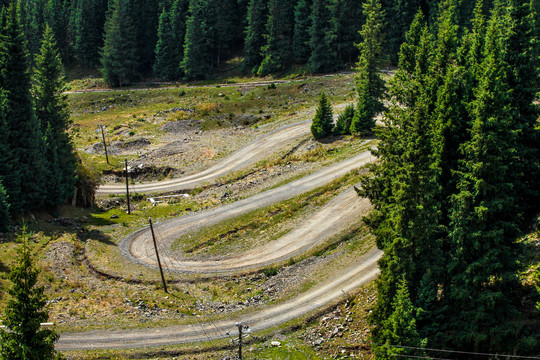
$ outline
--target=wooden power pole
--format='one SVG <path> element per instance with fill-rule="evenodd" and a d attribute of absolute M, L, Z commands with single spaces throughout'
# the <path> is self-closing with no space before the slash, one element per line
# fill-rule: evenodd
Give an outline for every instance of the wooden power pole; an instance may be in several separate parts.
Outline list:
<path fill-rule="evenodd" d="M 152 222 L 151 218 L 149 218 L 149 222 L 155 250 L 158 264 L 164 289 L 165 292 L 168 293 L 168 291 L 163 271 L 161 263 L 159 254 L 156 240 Z"/>
<path fill-rule="evenodd" d="M 238 356 L 239 360 L 242 360 L 242 345 L 243 325 L 241 322 L 237 322 L 236 325 L 238 328 L 239 333 L 238 344 Z"/>
<path fill-rule="evenodd" d="M 101 129 L 102 136 L 103 142 L 106 158 L 107 165 L 108 164 L 110 164 L 109 161 L 107 148 L 103 125 L 100 125 Z"/>
<path fill-rule="evenodd" d="M 129 186 L 129 179 L 128 170 L 127 159 L 125 159 L 125 165 L 126 183 L 126 189 L 127 207 L 128 212 L 129 216 L 131 214 L 130 209 L 130 205 Z"/>

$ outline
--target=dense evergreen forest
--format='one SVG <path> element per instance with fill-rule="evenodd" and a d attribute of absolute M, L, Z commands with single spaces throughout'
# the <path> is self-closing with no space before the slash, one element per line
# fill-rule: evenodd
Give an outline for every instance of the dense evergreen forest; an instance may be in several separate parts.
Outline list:
<path fill-rule="evenodd" d="M 532 218 L 538 215 L 540 200 L 540 131 L 538 121 L 539 110 L 535 102 L 538 89 L 538 24 L 535 19 L 535 1 L 500 0 L 488 7 L 483 0 L 477 0 L 470 26 L 462 23 L 459 0 L 441 1 L 436 23 L 431 23 L 423 12 L 418 12 L 400 49 L 398 68 L 385 93 L 377 90 L 377 71 L 370 70 L 368 58 L 374 51 L 362 45 L 357 78 L 358 96 L 357 117 L 384 98 L 387 104 L 383 119 L 384 125 L 377 130 L 380 143 L 374 153 L 381 161 L 371 167 L 372 172 L 358 192 L 372 201 L 374 209 L 366 220 L 384 254 L 379 263 L 381 273 L 377 281 L 378 298 L 370 319 L 375 326 L 372 336 L 376 357 L 381 359 L 406 358 L 497 358 L 496 354 L 538 354 L 540 341 L 538 292 L 532 287 L 519 282 L 520 260 L 524 250 L 517 240 L 529 231 Z M 367 0 L 365 8 L 366 24 L 361 31 L 375 50 L 383 44 L 374 29 L 381 25 L 379 0 Z"/>
<path fill-rule="evenodd" d="M 161 80 L 200 79 L 212 77 L 216 69 L 232 56 L 244 56 L 242 67 L 246 74 L 266 75 L 282 72 L 297 66 L 303 67 L 308 72 L 321 73 L 350 68 L 356 61 L 359 53 L 357 46 L 362 40 L 360 30 L 365 21 L 361 1 L 352 0 L 91 0 L 19 0 L 20 16 L 30 54 L 37 55 L 46 24 L 51 26 L 65 66 L 81 66 L 103 69 L 103 74 L 109 85 L 118 86 L 154 77 Z M 383 0 L 381 4 L 385 19 L 383 31 L 385 63 L 397 65 L 397 55 L 405 35 L 418 9 L 422 10 L 429 22 L 436 23 L 439 0 Z M 457 22 L 461 25 L 469 27 L 474 6 L 474 1 L 463 1 L 459 7 Z M 486 9 L 492 5 L 486 2 Z"/>

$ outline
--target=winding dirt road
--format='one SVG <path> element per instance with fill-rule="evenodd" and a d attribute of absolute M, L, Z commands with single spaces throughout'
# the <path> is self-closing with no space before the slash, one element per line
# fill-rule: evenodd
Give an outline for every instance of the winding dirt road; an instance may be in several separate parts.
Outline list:
<path fill-rule="evenodd" d="M 164 264 L 175 264 L 169 270 L 186 273 L 216 273 L 237 271 L 243 269 L 259 267 L 297 255 L 301 248 L 308 248 L 313 246 L 323 238 L 327 238 L 343 228 L 331 228 L 324 226 L 325 222 L 333 223 L 342 225 L 360 212 L 367 210 L 368 202 L 361 202 L 356 195 L 357 204 L 353 205 L 355 194 L 350 190 L 333 201 L 317 214 L 316 220 L 307 222 L 289 236 L 261 249 L 257 249 L 256 256 L 252 255 L 245 258 L 240 256 L 228 260 L 203 262 L 185 261 L 171 257 L 167 254 L 162 254 Z M 372 160 L 372 156 L 368 150 L 358 155 L 302 178 L 273 189 L 268 190 L 253 196 L 227 205 L 160 223 L 156 224 L 154 228 L 161 241 L 160 246 L 168 249 L 180 235 L 196 229 L 201 226 L 210 226 L 220 222 L 288 199 L 327 184 L 353 170 L 362 167 Z M 157 264 L 150 231 L 147 227 L 128 236 L 121 241 L 121 249 L 123 254 L 134 262 L 155 268 Z M 321 225 L 320 220 L 334 211 Z M 286 248 L 294 252 L 291 256 L 286 254 Z"/>
<path fill-rule="evenodd" d="M 174 326 L 152 329 L 144 329 L 109 331 L 95 331 L 80 333 L 62 333 L 56 347 L 59 351 L 101 349 L 120 349 L 150 347 L 189 343 L 218 339 L 228 337 L 227 332 L 234 334 L 237 330 L 235 324 L 238 320 L 247 325 L 254 331 L 270 328 L 311 312 L 326 304 L 332 303 L 358 287 L 374 279 L 378 275 L 377 261 L 381 255 L 380 251 L 374 249 L 358 260 L 358 262 L 348 269 L 325 283 L 317 286 L 297 297 L 278 305 L 258 309 L 255 313 L 239 316 L 232 315 L 229 319 L 213 322 L 208 322 L 192 325 Z"/>
<path fill-rule="evenodd" d="M 303 315 L 308 314 L 323 306 L 338 300 L 351 291 L 375 278 L 378 273 L 377 261 L 381 254 L 380 250 L 372 249 L 347 270 L 327 281 L 292 299 L 276 305 L 260 308 L 250 314 L 240 315 L 231 314 L 226 320 L 213 321 L 207 320 L 195 325 L 182 325 L 142 330 L 138 329 L 110 331 L 105 330 L 77 333 L 62 333 L 56 348 L 62 351 L 74 350 L 149 347 L 198 342 L 229 337 L 227 332 L 234 333 L 237 320 L 247 324 L 255 331 L 273 327 Z M 171 264 L 169 270 L 187 273 L 218 274 L 235 272 L 262 267 L 285 260 L 306 251 L 338 233 L 370 209 L 369 200 L 359 198 L 351 187 L 326 204 L 301 225 L 282 237 L 263 246 L 229 257 L 199 261 L 168 257 L 171 252 L 162 255 L 165 264 Z M 164 246 L 170 247 L 180 234 L 206 226 L 288 199 L 326 184 L 353 170 L 363 166 L 372 160 L 370 152 L 366 151 L 356 156 L 289 183 L 228 205 L 156 224 L 155 229 Z M 149 229 L 144 228 L 121 240 L 121 248 L 125 256 L 138 263 L 152 267 L 156 265 L 155 257 Z"/>
<path fill-rule="evenodd" d="M 311 121 L 307 120 L 290 125 L 282 127 L 263 136 L 251 142 L 241 149 L 221 161 L 217 164 L 205 170 L 195 174 L 175 179 L 143 184 L 138 184 L 134 187 L 137 193 L 147 194 L 152 193 L 160 193 L 192 189 L 205 183 L 219 178 L 238 170 L 249 167 L 266 157 L 275 150 L 283 147 L 294 139 L 308 134 L 310 130 Z M 125 184 L 107 184 L 99 187 L 97 195 L 121 194 L 125 192 Z"/>

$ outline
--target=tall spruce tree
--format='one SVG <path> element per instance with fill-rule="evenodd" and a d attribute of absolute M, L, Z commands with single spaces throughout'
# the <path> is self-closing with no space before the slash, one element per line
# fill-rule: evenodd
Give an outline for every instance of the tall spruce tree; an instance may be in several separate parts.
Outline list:
<path fill-rule="evenodd" d="M 333 12 L 332 16 L 333 20 L 334 32 L 336 36 L 335 47 L 338 55 L 342 63 L 349 64 L 353 64 L 358 57 L 358 49 L 353 45 L 360 42 L 361 39 L 359 31 L 364 22 L 364 19 L 362 9 L 362 2 L 355 0 L 337 0 L 333 6 Z"/>
<path fill-rule="evenodd" d="M 482 62 L 478 68 L 478 83 L 471 109 L 473 121 L 470 140 L 463 145 L 464 160 L 460 169 L 458 191 L 452 198 L 452 238 L 455 254 L 451 269 L 452 281 L 449 287 L 448 300 L 452 312 L 461 314 L 449 324 L 451 344 L 459 344 L 475 351 L 486 351 L 513 352 L 526 341 L 515 320 L 517 311 L 514 295 L 516 259 L 514 242 L 519 235 L 519 228 L 523 220 L 523 213 L 530 209 L 527 204 L 535 204 L 534 183 L 537 179 L 530 179 L 530 171 L 537 171 L 537 163 L 529 156 L 538 149 L 538 142 L 530 141 L 538 135 L 530 119 L 538 117 L 533 104 L 534 92 L 535 56 L 532 47 L 532 25 L 529 7 L 520 2 L 510 1 L 498 2 L 490 20 Z M 458 323 L 464 321 L 469 314 L 467 328 L 459 328 Z M 467 297 L 468 302 L 459 304 L 455 302 Z"/>
<path fill-rule="evenodd" d="M 99 51 L 103 45 L 103 38 L 104 28 L 108 6 L 108 0 L 74 0 L 72 3 L 73 8 L 72 17 L 70 22 L 74 32 L 73 38 L 74 42 L 74 52 L 76 57 L 81 64 L 86 65 L 95 66 L 99 64 L 100 58 Z"/>
<path fill-rule="evenodd" d="M 232 55 L 234 51 L 241 50 L 244 38 L 245 19 L 247 10 L 242 3 L 237 0 L 214 0 L 206 20 L 208 24 L 211 24 L 212 32 L 212 38 L 213 56 L 216 67 L 221 65 L 222 61 Z"/>
<path fill-rule="evenodd" d="M 55 39 L 56 39 L 58 48 L 62 57 L 63 63 L 67 63 L 69 61 L 70 47 L 68 34 L 69 20 L 70 3 L 65 0 L 48 0 L 45 10 L 45 15 L 46 21 L 53 31 Z"/>
<path fill-rule="evenodd" d="M 70 121 L 67 99 L 67 95 L 63 94 L 65 87 L 64 72 L 60 56 L 57 49 L 52 29 L 47 26 L 44 35 L 40 52 L 36 59 L 36 65 L 34 71 L 34 90 L 36 114 L 41 124 L 42 131 L 45 136 L 46 154 L 48 173 L 46 204 L 52 209 L 64 203 L 72 196 L 75 182 L 75 176 L 76 162 L 73 147 L 67 132 Z"/>
<path fill-rule="evenodd" d="M 184 51 L 184 44 L 186 36 L 186 23 L 188 15 L 189 7 L 189 0 L 175 0 L 172 4 L 170 12 L 172 32 L 172 37 L 176 44 L 176 46 L 174 47 L 176 59 L 176 67 L 175 78 L 179 78 L 184 75 L 182 71 L 181 64 L 183 59 Z"/>
<path fill-rule="evenodd" d="M 0 134 L 3 134 L 0 138 L 0 156 L 3 160 L 0 164 L 0 232 L 8 230 L 10 222 L 10 209 L 9 198 L 3 184 L 5 177 L 13 177 L 14 173 L 13 171 L 17 166 L 9 149 L 8 137 L 9 137 L 5 115 L 6 107 L 6 98 L 4 90 L 0 90 Z"/>
<path fill-rule="evenodd" d="M 470 141 L 463 146 L 464 158 L 457 193 L 452 197 L 451 232 L 453 258 L 450 267 L 451 278 L 447 296 L 453 317 L 448 321 L 449 345 L 476 351 L 496 351 L 504 350 L 515 329 L 509 326 L 517 311 L 510 295 L 514 281 L 515 259 L 513 242 L 518 229 L 519 210 L 515 184 L 519 176 L 519 163 L 515 156 L 518 137 L 513 119 L 508 78 L 508 66 L 503 59 L 502 29 L 497 20 L 491 19 L 488 31 L 485 58 L 482 65 L 483 70 L 476 98 L 473 104 L 473 123 Z"/>
<path fill-rule="evenodd" d="M 294 33 L 294 8 L 297 1 L 283 0 L 268 0 L 269 13 L 266 28 L 266 43 L 262 48 L 263 59 L 257 73 L 258 75 L 263 76 L 282 71 L 290 64 L 293 59 L 293 53 L 292 44 Z"/>
<path fill-rule="evenodd" d="M 18 3 L 20 20 L 27 43 L 27 48 L 30 55 L 29 59 L 32 64 L 33 62 L 33 56 L 38 53 L 46 19 L 44 18 L 46 5 L 46 0 L 20 0 Z"/>
<path fill-rule="evenodd" d="M 184 46 L 184 55 L 182 63 L 182 68 L 186 79 L 190 80 L 195 79 L 202 79 L 207 78 L 213 74 L 212 44 L 211 33 L 206 23 L 206 13 L 208 5 L 206 1 L 198 0 L 191 0 L 189 7 L 189 16 L 186 23 L 186 34 Z"/>
<path fill-rule="evenodd" d="M 368 0 L 363 4 L 364 15 L 367 21 L 362 28 L 361 33 L 363 40 L 359 45 L 360 55 L 358 62 L 356 66 L 357 74 L 355 80 L 359 99 L 355 115 L 351 125 L 351 133 L 357 134 L 371 130 L 375 124 L 375 116 L 384 109 L 382 101 L 385 90 L 385 85 L 379 73 L 379 67 L 381 62 L 382 48 L 382 29 L 384 25 L 384 13 L 379 0 Z"/>
<path fill-rule="evenodd" d="M 517 155 L 523 162 L 523 177 L 515 184 L 518 188 L 518 193 L 525 204 L 532 204 L 525 206 L 525 214 L 534 216 L 540 208 L 540 160 L 540 131 L 536 129 L 538 125 L 539 111 L 538 105 L 534 103 L 538 90 L 537 83 L 539 76 L 538 60 L 536 56 L 535 41 L 540 41 L 535 36 L 535 30 L 534 13 L 526 2 L 515 0 L 508 0 L 505 31 L 503 36 L 504 42 L 504 61 L 509 65 L 508 76 L 508 82 L 511 89 L 511 105 L 515 110 L 513 117 L 516 124 L 516 131 L 522 134 L 517 149 Z"/>
<path fill-rule="evenodd" d="M 335 134 L 340 135 L 350 135 L 350 129 L 352 121 L 354 117 L 355 112 L 355 108 L 354 104 L 349 104 L 338 117 L 334 131 Z"/>
<path fill-rule="evenodd" d="M 405 66 L 399 69 L 390 87 L 390 108 L 383 119 L 385 126 L 376 131 L 381 140 L 374 154 L 380 158 L 380 163 L 372 166 L 374 177 L 365 179 L 362 194 L 372 201 L 375 210 L 365 219 L 377 238 L 377 246 L 385 252 L 379 263 L 381 274 L 377 281 L 378 299 L 371 318 L 375 328 L 372 335 L 375 343 L 380 344 L 394 341 L 390 335 L 388 326 L 394 326 L 387 321 L 397 311 L 392 300 L 397 297 L 399 279 L 405 279 L 410 290 L 410 300 L 414 308 L 423 308 L 422 320 L 432 319 L 434 327 L 438 326 L 437 319 L 429 312 L 437 307 L 438 276 L 444 271 L 443 237 L 444 233 L 440 225 L 441 205 L 439 201 L 440 187 L 437 168 L 433 166 L 434 160 L 434 145 L 432 140 L 430 103 L 432 96 L 425 80 L 432 76 L 429 72 L 431 60 L 432 38 L 426 26 L 421 24 L 421 15 L 417 17 L 407 36 L 408 43 L 403 45 L 399 63 Z M 419 325 L 417 330 L 421 338 L 427 337 Z M 410 316 L 418 323 L 420 318 L 416 313 Z M 410 68 L 409 63 L 414 63 L 414 69 Z M 416 342 L 412 344 L 404 346 L 418 346 Z M 385 358 L 383 354 L 377 358 Z"/>
<path fill-rule="evenodd" d="M 389 318 L 384 321 L 383 327 L 384 329 L 382 337 L 386 342 L 374 346 L 374 352 L 378 358 L 386 358 L 390 359 L 394 358 L 411 356 L 413 358 L 426 355 L 420 347 L 425 346 L 427 339 L 422 340 L 417 330 L 416 322 L 417 314 L 420 310 L 415 308 L 411 300 L 406 280 L 402 277 L 392 304 L 393 311 Z"/>
<path fill-rule="evenodd" d="M 307 62 L 311 54 L 310 41 L 310 30 L 312 22 L 311 16 L 312 0 L 299 0 L 295 8 L 294 36 L 293 37 L 293 50 L 295 61 L 302 64 Z"/>
<path fill-rule="evenodd" d="M 336 33 L 335 35 L 332 19 L 333 12 L 331 7 L 333 2 L 326 0 L 314 0 L 313 2 L 311 15 L 310 40 L 309 42 L 311 51 L 311 55 L 309 59 L 309 67 L 311 71 L 317 73 L 335 71 L 339 66 L 339 59 L 336 52 Z"/>
<path fill-rule="evenodd" d="M 531 11 L 533 15 L 534 27 L 534 46 L 536 57 L 537 73 L 540 73 L 540 0 L 531 0 Z M 540 87 L 540 76 L 537 79 L 537 87 Z"/>
<path fill-rule="evenodd" d="M 440 169 L 439 176 L 442 188 L 441 201 L 444 205 L 442 209 L 444 226 L 448 226 L 449 197 L 455 190 L 457 181 L 455 174 L 462 157 L 459 151 L 459 146 L 470 138 L 467 130 L 472 126 L 469 111 L 469 104 L 473 98 L 472 90 L 475 84 L 471 81 L 475 67 L 473 63 L 469 68 L 459 59 L 459 55 L 468 51 L 475 51 L 470 41 L 474 40 L 469 35 L 462 38 L 463 46 L 458 50 L 457 7 L 456 1 L 450 0 L 441 3 L 441 12 L 437 37 L 435 38 L 434 59 L 432 63 L 431 75 L 427 83 L 432 90 L 428 90 L 433 96 L 429 110 L 433 115 L 433 136 L 436 167 Z M 479 11 L 472 37 L 477 35 L 481 40 L 483 31 L 482 27 L 483 15 Z M 465 54 L 465 59 L 469 59 L 469 55 Z"/>
<path fill-rule="evenodd" d="M 16 164 L 16 175 L 4 178 L 4 186 L 10 198 L 13 213 L 18 214 L 23 211 L 37 209 L 42 206 L 45 195 L 44 167 L 45 163 L 42 152 L 43 144 L 39 121 L 35 115 L 30 91 L 31 85 L 28 67 L 26 44 L 20 23 L 16 4 L 13 1 L 6 13 L 6 25 L 3 31 L 3 45 L 0 66 L 0 87 L 6 91 L 6 106 L 5 115 L 9 149 Z"/>
<path fill-rule="evenodd" d="M 312 134 L 316 140 L 330 135 L 334 127 L 333 118 L 333 113 L 331 105 L 326 95 L 324 89 L 320 96 L 319 105 L 316 111 L 316 114 L 312 122 L 311 129 Z"/>
<path fill-rule="evenodd" d="M 134 81 L 138 75 L 138 65 L 136 33 L 130 13 L 129 0 L 113 0 L 108 18 L 105 27 L 104 40 L 104 44 L 101 55 L 102 70 L 105 81 L 112 86 L 124 86 Z"/>
<path fill-rule="evenodd" d="M 155 50 L 156 60 L 153 68 L 155 76 L 156 76 L 160 79 L 167 80 L 172 80 L 177 78 L 180 61 L 177 50 L 180 46 L 176 40 L 172 25 L 172 17 L 165 6 L 160 16 L 158 31 L 158 39 Z"/>
<path fill-rule="evenodd" d="M 263 58 L 261 52 L 265 42 L 264 35 L 266 31 L 266 25 L 268 13 L 268 1 L 264 0 L 250 0 L 248 10 L 247 18 L 248 24 L 245 33 L 245 58 L 242 66 L 245 71 L 251 71 L 252 73 L 256 73 Z"/>
<path fill-rule="evenodd" d="M 397 63 L 401 45 L 405 40 L 405 35 L 408 31 L 414 19 L 415 15 L 420 11 L 424 14 L 424 13 L 420 8 L 420 1 L 416 0 L 401 0 L 392 2 L 385 8 L 388 18 L 393 20 L 389 21 L 386 28 L 386 32 L 387 36 L 386 41 L 388 47 L 387 51 L 393 64 Z"/>
<path fill-rule="evenodd" d="M 155 48 L 156 48 L 159 19 L 161 12 L 161 1 L 151 0 L 128 0 L 127 3 L 128 8 L 127 12 L 131 20 L 130 28 L 135 32 L 132 36 L 135 41 L 135 54 L 136 64 L 135 72 L 139 74 L 147 74 L 152 71 L 152 67 L 155 62 Z"/>
<path fill-rule="evenodd" d="M 46 300 L 43 287 L 37 284 L 40 271 L 35 266 L 35 259 L 31 252 L 30 238 L 23 226 L 22 232 L 18 239 L 22 244 L 18 251 L 16 262 L 8 276 L 12 284 L 8 292 L 10 296 L 3 317 L 3 324 L 10 331 L 0 330 L 0 338 L 2 342 L 0 349 L 0 358 L 5 359 L 37 359 L 50 360 L 58 358 L 54 346 L 59 337 L 53 330 L 41 328 L 40 324 L 48 321 L 48 313 L 46 309 Z"/>
<path fill-rule="evenodd" d="M 2 183 L 2 188 L 5 194 L 6 195 L 2 195 L 4 201 L 8 205 L 2 205 L 3 212 L 7 212 L 7 215 L 3 213 L 2 219 L 2 223 L 5 231 L 5 227 L 9 222 L 10 218 L 8 196 L 4 184 L 9 184 L 7 188 L 14 189 L 12 188 L 18 189 L 19 187 L 15 185 L 19 183 L 20 177 L 19 171 L 17 165 L 16 158 L 10 149 L 9 138 L 10 138 L 6 116 L 7 110 L 7 97 L 5 92 L 2 88 L 0 91 L 0 134 L 3 134 L 0 138 L 0 157 L 2 160 L 0 163 L 0 180 Z M 11 196 L 16 196 L 19 194 L 13 192 Z"/>

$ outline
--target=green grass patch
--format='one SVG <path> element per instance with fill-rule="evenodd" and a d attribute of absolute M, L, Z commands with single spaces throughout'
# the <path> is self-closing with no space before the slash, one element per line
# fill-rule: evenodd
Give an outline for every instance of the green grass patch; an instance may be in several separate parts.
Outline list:
<path fill-rule="evenodd" d="M 195 232 L 181 236 L 172 245 L 173 250 L 179 250 L 187 254 L 197 254 L 204 253 L 208 254 L 229 253 L 240 244 L 243 250 L 256 246 L 255 242 L 248 240 L 260 237 L 264 233 L 273 229 L 278 225 L 302 215 L 308 209 L 324 205 L 334 197 L 339 191 L 358 180 L 351 173 L 327 185 L 298 196 L 286 201 L 276 204 L 224 221 L 212 226 L 202 228 Z M 272 230 L 271 236 L 265 236 L 267 241 L 275 240 L 290 230 L 286 228 L 278 231 Z"/>

